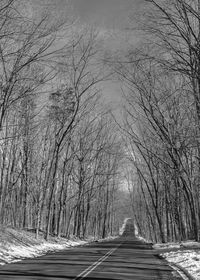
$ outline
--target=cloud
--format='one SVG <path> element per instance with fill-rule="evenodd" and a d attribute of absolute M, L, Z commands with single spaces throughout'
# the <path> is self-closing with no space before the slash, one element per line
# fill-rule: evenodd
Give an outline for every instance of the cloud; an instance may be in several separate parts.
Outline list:
<path fill-rule="evenodd" d="M 142 0 L 86 0 L 74 0 L 70 2 L 74 5 L 75 9 L 79 14 L 82 20 L 87 21 L 92 21 L 100 25 L 103 25 L 107 27 L 116 28 L 123 28 L 127 23 L 129 19 L 130 12 L 137 13 L 141 6 L 143 6 L 144 1 Z"/>
<path fill-rule="evenodd" d="M 77 15 L 82 23 L 83 22 L 91 24 L 91 23 L 103 28 L 118 29 L 122 29 L 128 25 L 129 19 L 129 15 L 133 18 L 144 5 L 145 1 L 143 0 L 33 0 L 27 0 L 32 6 L 36 7 L 36 13 L 43 11 L 50 11 L 54 18 L 67 18 L 73 14 L 76 18 Z"/>

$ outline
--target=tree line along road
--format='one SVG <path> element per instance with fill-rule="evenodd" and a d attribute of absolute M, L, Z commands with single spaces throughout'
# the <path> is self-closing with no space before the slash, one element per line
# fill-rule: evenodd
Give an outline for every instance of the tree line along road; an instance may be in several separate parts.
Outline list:
<path fill-rule="evenodd" d="M 83 279 L 92 280 L 92 279 L 97 280 L 103 279 L 112 280 L 116 279 L 121 280 L 130 280 L 128 279 L 143 280 L 174 280 L 183 279 L 168 264 L 165 260 L 161 259 L 152 248 L 151 244 L 145 243 L 134 236 L 134 226 L 128 222 L 125 228 L 123 235 L 116 239 L 110 241 L 96 242 L 88 245 L 50 254 L 33 259 L 28 259 L 1 267 L 0 272 L 0 279 L 3 280 L 13 279 L 20 280 L 37 280 L 43 280 L 48 279 L 53 280 L 68 279 L 79 280 Z"/>

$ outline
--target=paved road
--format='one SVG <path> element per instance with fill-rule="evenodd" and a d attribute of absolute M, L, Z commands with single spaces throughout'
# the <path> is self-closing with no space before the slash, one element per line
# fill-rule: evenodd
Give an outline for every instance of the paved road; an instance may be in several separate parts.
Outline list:
<path fill-rule="evenodd" d="M 126 232 L 123 237 L 110 241 L 93 243 L 89 245 L 51 254 L 33 259 L 29 259 L 16 263 L 3 266 L 0 270 L 0 280 L 6 280 L 10 279 L 15 280 L 31 280 L 43 280 L 48 279 L 53 280 L 70 279 L 79 280 L 83 279 L 92 280 L 92 279 L 97 280 L 103 279 L 112 280 L 117 279 L 130 280 L 177 280 L 181 278 L 172 274 L 173 270 L 168 264 L 157 256 L 155 251 L 152 249 L 150 244 L 146 244 L 134 237 L 134 235 L 129 233 L 130 228 Z"/>

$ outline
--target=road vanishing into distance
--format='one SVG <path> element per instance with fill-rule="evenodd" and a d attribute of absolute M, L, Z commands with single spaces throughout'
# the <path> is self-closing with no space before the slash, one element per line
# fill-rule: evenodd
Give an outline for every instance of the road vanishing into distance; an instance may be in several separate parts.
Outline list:
<path fill-rule="evenodd" d="M 68 279 L 79 280 L 83 279 L 92 280 L 92 279 L 97 280 L 103 279 L 112 280 L 116 279 L 125 280 L 131 279 L 132 280 L 157 280 L 174 280 L 183 279 L 168 265 L 166 261 L 160 258 L 152 248 L 151 244 L 144 243 L 136 238 L 133 233 L 133 225 L 127 225 L 123 236 L 110 241 L 96 242 L 80 247 L 73 248 L 32 259 L 28 259 L 0 267 L 0 280 L 6 280 L 10 279 L 15 280 L 43 280 L 47 279 L 54 280 Z"/>

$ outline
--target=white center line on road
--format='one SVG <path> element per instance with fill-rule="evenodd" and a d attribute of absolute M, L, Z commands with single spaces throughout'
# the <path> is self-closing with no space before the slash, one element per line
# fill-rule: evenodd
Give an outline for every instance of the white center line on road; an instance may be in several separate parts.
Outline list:
<path fill-rule="evenodd" d="M 81 273 L 75 278 L 72 280 L 81 280 L 88 276 L 89 274 L 101 264 L 116 250 L 120 247 L 119 246 L 115 248 L 114 248 L 109 251 L 103 256 L 98 260 L 95 262 Z"/>

